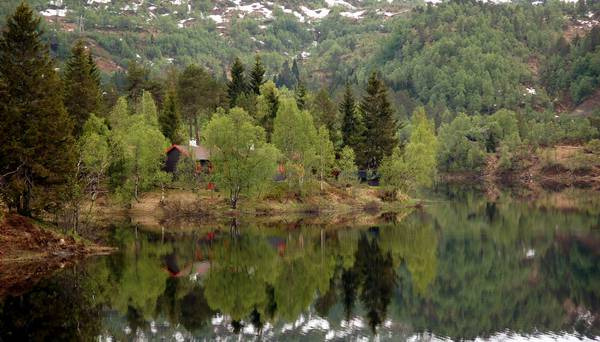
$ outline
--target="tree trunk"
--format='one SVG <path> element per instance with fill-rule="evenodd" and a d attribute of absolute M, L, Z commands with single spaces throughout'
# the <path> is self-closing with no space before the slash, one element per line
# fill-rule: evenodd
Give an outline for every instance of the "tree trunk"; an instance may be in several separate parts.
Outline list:
<path fill-rule="evenodd" d="M 197 115 L 194 115 L 194 136 L 196 140 L 196 142 L 198 145 L 200 141 L 199 138 L 199 133 L 198 122 Z"/>

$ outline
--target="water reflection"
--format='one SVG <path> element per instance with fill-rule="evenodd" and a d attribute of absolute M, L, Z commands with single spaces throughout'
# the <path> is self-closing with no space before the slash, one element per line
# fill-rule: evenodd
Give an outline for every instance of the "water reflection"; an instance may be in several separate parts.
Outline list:
<path fill-rule="evenodd" d="M 342 227 L 325 229 L 307 226 L 291 229 L 258 227 L 246 222 L 235 222 L 233 226 L 188 234 L 153 234 L 126 227 L 115 230 L 112 238 L 121 248 L 120 254 L 99 258 L 60 273 L 38 285 L 28 294 L 0 299 L 0 340 L 81 340 L 94 339 L 109 340 L 156 339 L 183 340 L 196 338 L 209 339 L 230 335 L 259 336 L 265 339 L 289 339 L 342 340 L 359 336 L 386 339 L 445 337 L 454 339 L 505 338 L 540 335 L 570 336 L 596 338 L 600 335 L 600 236 L 597 215 L 534 208 L 524 203 L 502 200 L 492 203 L 474 193 L 452 193 L 453 200 L 440 202 L 395 223 L 371 227 Z"/>

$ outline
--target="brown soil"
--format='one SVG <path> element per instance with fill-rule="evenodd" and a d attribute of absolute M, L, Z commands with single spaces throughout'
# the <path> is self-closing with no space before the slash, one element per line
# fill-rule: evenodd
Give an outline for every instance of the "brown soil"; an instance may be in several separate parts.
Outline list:
<path fill-rule="evenodd" d="M 505 171 L 500 170 L 498 163 L 499 159 L 496 155 L 489 156 L 485 166 L 481 172 L 442 174 L 442 180 L 451 183 L 466 184 L 475 182 L 483 185 L 489 197 L 494 199 L 499 193 L 501 188 L 509 187 L 518 190 L 525 196 L 536 196 L 544 192 L 557 192 L 569 188 L 575 188 L 596 191 L 600 191 L 600 165 L 573 166 L 572 162 L 580 154 L 584 153 L 584 146 L 558 145 L 549 150 L 552 162 L 546 161 L 537 153 L 532 152 L 524 159 L 520 161 L 520 166 L 513 170 Z"/>
<path fill-rule="evenodd" d="M 588 116 L 595 112 L 595 111 L 600 110 L 600 89 L 595 92 L 595 93 L 591 95 L 584 101 L 574 109 L 572 113 L 575 115 L 584 116 Z"/>
<path fill-rule="evenodd" d="M 46 228 L 41 227 L 30 219 L 9 212 L 1 219 L 0 228 L 0 296 L 9 293 L 14 294 L 24 290 L 40 279 L 60 268 L 73 263 L 86 256 L 111 253 L 113 249 L 76 241 L 73 237 L 63 235 Z"/>

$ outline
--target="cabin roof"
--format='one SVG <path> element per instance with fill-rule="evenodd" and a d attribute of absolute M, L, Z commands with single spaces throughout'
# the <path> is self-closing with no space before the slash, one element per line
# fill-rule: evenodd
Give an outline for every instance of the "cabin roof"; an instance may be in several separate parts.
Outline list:
<path fill-rule="evenodd" d="M 167 149 L 166 154 L 170 153 L 173 149 L 177 149 L 181 153 L 186 156 L 193 156 L 194 160 L 199 161 L 206 160 L 210 160 L 210 153 L 208 149 L 204 146 L 200 145 L 196 146 L 185 146 L 173 144 L 172 146 Z"/>

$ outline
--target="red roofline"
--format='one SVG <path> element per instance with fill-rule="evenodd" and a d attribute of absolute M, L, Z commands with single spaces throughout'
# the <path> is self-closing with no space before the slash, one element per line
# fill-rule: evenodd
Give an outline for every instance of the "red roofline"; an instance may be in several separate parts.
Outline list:
<path fill-rule="evenodd" d="M 176 149 L 185 155 L 188 156 L 190 155 L 188 151 L 183 147 L 179 145 L 174 144 L 168 148 L 167 149 L 165 153 L 169 153 L 170 152 L 174 149 Z"/>

